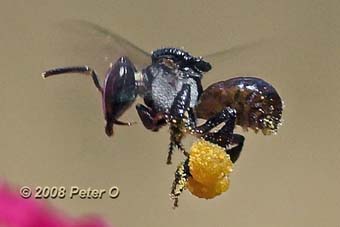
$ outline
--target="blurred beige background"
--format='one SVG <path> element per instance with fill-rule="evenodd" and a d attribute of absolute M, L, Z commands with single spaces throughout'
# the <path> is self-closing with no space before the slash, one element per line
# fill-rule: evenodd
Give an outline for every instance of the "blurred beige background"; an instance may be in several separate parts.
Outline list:
<path fill-rule="evenodd" d="M 119 199 L 85 200 L 78 199 L 50 200 L 53 205 L 75 216 L 91 213 L 100 214 L 116 226 L 326 226 L 340 226 L 340 195 L 339 164 L 340 158 L 339 121 L 340 100 L 339 80 L 340 66 L 340 1 L 323 1 L 192 1 L 175 0 L 169 1 L 115 1 L 111 0 L 85 1 L 30 1 L 10 0 L 1 2 L 0 15 L 1 32 L 0 37 L 0 104 L 1 108 L 0 127 L 0 176 L 17 185 L 42 186 L 72 186 L 99 188 L 119 187 L 121 191 Z M 242 154 L 231 177 L 231 187 L 228 192 L 212 200 L 199 200 L 186 191 L 181 197 L 179 209 L 174 210 L 168 196 L 176 164 L 165 166 L 168 142 L 167 128 L 156 134 L 148 131 L 139 124 L 131 128 L 117 127 L 115 137 L 109 140 L 105 135 L 100 99 L 89 78 L 74 76 L 54 78 L 47 80 L 41 79 L 40 72 L 51 67 L 84 63 L 81 54 L 53 52 L 56 48 L 52 34 L 55 24 L 66 19 L 84 19 L 100 25 L 118 33 L 148 51 L 163 46 L 183 46 L 197 56 L 263 40 L 260 44 L 238 49 L 230 54 L 219 67 L 204 77 L 205 85 L 237 75 L 258 75 L 274 85 L 285 102 L 284 123 L 277 136 L 266 137 L 249 132 L 245 133 L 246 143 Z M 122 119 L 139 120 L 133 108 Z M 174 163 L 178 163 L 183 157 L 177 152 L 174 156 Z"/>

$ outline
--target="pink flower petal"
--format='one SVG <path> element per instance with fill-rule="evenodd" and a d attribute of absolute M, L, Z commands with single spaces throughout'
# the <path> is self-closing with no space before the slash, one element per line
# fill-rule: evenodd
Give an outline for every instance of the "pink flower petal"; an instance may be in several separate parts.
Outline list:
<path fill-rule="evenodd" d="M 61 213 L 50 207 L 44 202 L 39 200 L 31 199 L 25 199 L 19 196 L 19 190 L 13 191 L 5 184 L 0 184 L 0 226 L 15 227 L 109 227 L 105 222 L 98 217 L 86 217 L 79 219 L 74 219 L 67 216 Z"/>

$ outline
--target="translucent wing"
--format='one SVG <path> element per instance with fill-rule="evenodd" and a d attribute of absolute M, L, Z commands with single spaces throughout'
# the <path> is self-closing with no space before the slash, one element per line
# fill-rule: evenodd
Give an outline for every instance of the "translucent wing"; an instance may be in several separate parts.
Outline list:
<path fill-rule="evenodd" d="M 57 43 L 54 48 L 56 49 L 56 53 L 66 59 L 67 59 L 67 64 L 72 65 L 86 64 L 92 67 L 101 74 L 105 72 L 111 63 L 116 61 L 120 56 L 127 56 L 135 65 L 139 69 L 147 65 L 151 62 L 150 54 L 121 36 L 106 29 L 98 25 L 86 21 L 76 20 L 68 20 L 59 24 L 55 30 L 54 34 L 55 34 L 54 38 Z"/>
<path fill-rule="evenodd" d="M 247 49 L 258 46 L 264 43 L 265 40 L 263 39 L 261 40 L 260 40 L 248 43 L 235 46 L 224 50 L 215 52 L 204 56 L 204 58 L 214 61 L 223 60 L 223 58 L 227 58 L 240 52 Z"/>
<path fill-rule="evenodd" d="M 238 45 L 219 51 L 203 56 L 203 58 L 212 64 L 212 69 L 213 67 L 214 71 L 223 72 L 228 64 L 230 60 L 234 60 L 238 57 L 236 56 L 243 53 L 247 53 L 253 49 L 258 48 L 264 45 L 267 45 L 273 41 L 273 39 L 272 39 L 266 38 L 268 39 L 262 39 L 255 41 L 243 44 Z"/>

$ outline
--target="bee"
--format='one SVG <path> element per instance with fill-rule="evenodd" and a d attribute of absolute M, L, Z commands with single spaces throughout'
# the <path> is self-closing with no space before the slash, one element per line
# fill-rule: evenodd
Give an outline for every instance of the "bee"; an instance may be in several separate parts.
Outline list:
<path fill-rule="evenodd" d="M 168 154 L 166 163 L 170 164 L 174 148 L 178 148 L 187 158 L 181 167 L 177 169 L 172 192 L 173 197 L 177 198 L 184 187 L 178 188 L 179 182 L 189 181 L 192 174 L 189 167 L 190 163 L 190 154 L 183 148 L 182 141 L 185 135 L 189 134 L 222 148 L 232 164 L 237 160 L 242 150 L 245 138 L 241 135 L 233 132 L 236 124 L 245 129 L 252 129 L 256 132 L 260 131 L 265 135 L 275 134 L 281 122 L 283 106 L 282 101 L 278 93 L 272 85 L 262 79 L 255 77 L 241 76 L 214 83 L 204 89 L 201 82 L 205 74 L 212 70 L 212 65 L 202 57 L 195 56 L 181 48 L 171 47 L 156 49 L 149 54 L 117 34 L 111 33 L 96 25 L 86 22 L 78 22 L 77 24 L 104 36 L 111 41 L 112 45 L 124 50 L 127 55 L 117 55 L 121 52 L 111 53 L 117 60 L 109 65 L 103 84 L 100 83 L 96 70 L 86 65 L 79 66 L 61 67 L 50 69 L 42 73 L 43 78 L 64 74 L 74 73 L 87 75 L 91 77 L 95 86 L 101 95 L 104 115 L 106 123 L 105 132 L 107 136 L 112 136 L 114 132 L 113 125 L 126 125 L 131 126 L 133 122 L 124 122 L 119 119 L 133 104 L 137 97 L 141 97 L 144 102 L 135 105 L 136 110 L 145 128 L 155 132 L 167 125 L 169 126 L 170 140 Z M 148 62 L 142 67 L 137 67 L 131 59 L 134 55 L 141 55 Z M 205 119 L 204 123 L 199 125 L 197 119 Z M 216 127 L 220 128 L 214 131 Z"/>

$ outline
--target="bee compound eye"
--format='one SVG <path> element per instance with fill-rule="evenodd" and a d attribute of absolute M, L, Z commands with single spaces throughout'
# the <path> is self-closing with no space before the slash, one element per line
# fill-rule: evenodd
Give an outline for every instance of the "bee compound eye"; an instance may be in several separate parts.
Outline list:
<path fill-rule="evenodd" d="M 115 64 L 112 64 L 106 75 L 104 83 L 103 104 L 103 109 L 105 117 L 107 123 L 106 132 L 108 136 L 112 135 L 112 128 L 113 124 L 130 125 L 129 123 L 120 122 L 118 119 L 132 104 L 136 98 L 137 92 L 135 77 L 136 70 L 134 66 L 130 60 L 126 57 L 122 57 L 117 60 Z"/>

